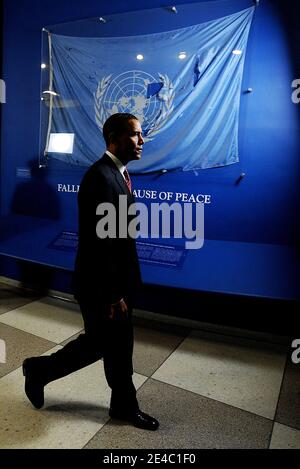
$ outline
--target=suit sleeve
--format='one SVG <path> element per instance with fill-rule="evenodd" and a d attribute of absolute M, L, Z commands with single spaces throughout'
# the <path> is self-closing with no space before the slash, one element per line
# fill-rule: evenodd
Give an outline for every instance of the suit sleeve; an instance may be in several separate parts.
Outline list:
<path fill-rule="evenodd" d="M 119 194 L 112 176 L 99 172 L 89 175 L 83 183 L 79 199 L 79 236 L 83 260 L 82 265 L 84 266 L 83 271 L 87 272 L 90 271 L 92 276 L 90 278 L 93 288 L 98 289 L 101 296 L 106 298 L 109 303 L 116 303 L 125 296 L 124 283 L 122 280 L 122 241 L 115 237 L 100 238 L 97 233 L 97 225 L 105 216 L 107 220 L 107 212 L 102 215 L 97 215 L 97 209 L 100 204 L 107 203 L 111 204 L 112 213 L 115 213 L 117 223 Z"/>

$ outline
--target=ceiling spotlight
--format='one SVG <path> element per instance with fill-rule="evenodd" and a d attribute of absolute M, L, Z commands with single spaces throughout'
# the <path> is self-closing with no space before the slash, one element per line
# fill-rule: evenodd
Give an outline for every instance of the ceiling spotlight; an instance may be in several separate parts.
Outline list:
<path fill-rule="evenodd" d="M 178 56 L 178 58 L 182 60 L 186 58 L 187 54 L 186 56 L 186 52 L 180 52 Z"/>
<path fill-rule="evenodd" d="M 106 22 L 105 18 L 101 17 L 100 16 L 99 21 L 102 23 L 106 23 Z"/>
<path fill-rule="evenodd" d="M 174 13 L 178 13 L 178 12 L 175 6 L 171 6 L 173 7 L 170 7 L 170 10 Z"/>
<path fill-rule="evenodd" d="M 48 66 L 44 63 L 41 64 L 41 69 L 46 69 L 47 67 Z"/>
<path fill-rule="evenodd" d="M 232 53 L 235 55 L 241 55 L 242 54 L 242 50 L 241 50 L 235 49 L 237 50 L 233 50 Z"/>
<path fill-rule="evenodd" d="M 141 61 L 145 58 L 144 57 L 142 54 L 138 54 L 136 57 L 137 60 Z"/>
<path fill-rule="evenodd" d="M 54 96 L 59 96 L 59 94 L 55 92 L 50 90 L 47 90 L 42 93 L 43 94 L 48 94 Z"/>

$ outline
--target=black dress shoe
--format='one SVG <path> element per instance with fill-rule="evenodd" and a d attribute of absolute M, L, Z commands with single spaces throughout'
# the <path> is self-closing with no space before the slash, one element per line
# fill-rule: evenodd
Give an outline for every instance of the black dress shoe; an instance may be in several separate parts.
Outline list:
<path fill-rule="evenodd" d="M 23 370 L 23 374 L 25 377 L 25 392 L 28 398 L 34 407 L 38 409 L 42 408 L 44 404 L 44 383 L 38 375 L 38 371 L 35 365 L 35 360 L 38 360 L 38 358 L 29 358 L 24 361 L 22 366 Z"/>
<path fill-rule="evenodd" d="M 130 413 L 112 409 L 114 408 L 110 408 L 109 412 L 109 416 L 116 419 L 121 420 L 127 421 L 131 423 L 136 427 L 139 428 L 153 431 L 157 430 L 159 426 L 159 422 L 154 418 L 143 412 L 138 409 Z"/>

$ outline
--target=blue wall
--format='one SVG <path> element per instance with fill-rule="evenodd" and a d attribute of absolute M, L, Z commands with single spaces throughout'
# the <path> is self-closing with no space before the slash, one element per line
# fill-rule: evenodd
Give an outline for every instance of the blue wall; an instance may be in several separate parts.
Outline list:
<path fill-rule="evenodd" d="M 275 1 L 261 0 L 256 12 L 250 35 L 245 65 L 243 91 L 252 86 L 253 94 L 242 94 L 239 138 L 240 152 L 240 163 L 227 167 L 179 175 L 171 174 L 160 176 L 136 176 L 134 182 L 136 187 L 170 191 L 211 194 L 211 203 L 205 208 L 205 235 L 206 239 L 258 243 L 296 245 L 299 235 L 299 131 L 299 107 L 291 102 L 291 82 L 296 78 L 297 64 L 293 47 L 292 32 L 285 19 L 290 15 L 296 17 L 298 8 L 293 1 Z M 1 153 L 1 214 L 5 215 L 13 211 L 37 216 L 41 211 L 50 218 L 66 219 L 66 228 L 76 222 L 76 194 L 57 194 L 57 186 L 59 182 L 79 184 L 83 172 L 62 167 L 37 172 L 25 199 L 17 192 L 18 185 L 26 189 L 26 180 L 16 174 L 17 168 L 26 169 L 38 161 L 39 145 L 39 131 L 41 40 L 41 30 L 43 26 L 127 11 L 146 9 L 169 5 L 169 1 L 153 0 L 117 0 L 110 2 L 95 0 L 82 1 L 54 0 L 4 0 L 4 44 L 2 77 L 7 83 L 7 103 L 2 108 Z M 244 8 L 252 2 L 242 0 L 229 0 L 221 2 L 206 2 L 210 5 L 209 14 L 216 8 L 220 16 Z M 171 4 L 196 3 L 200 1 L 173 0 Z M 235 183 L 242 172 L 247 174 L 240 184 Z"/>

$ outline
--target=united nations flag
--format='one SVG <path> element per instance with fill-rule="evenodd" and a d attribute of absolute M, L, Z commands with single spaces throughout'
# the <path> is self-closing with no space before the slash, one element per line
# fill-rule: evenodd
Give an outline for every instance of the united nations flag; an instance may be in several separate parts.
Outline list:
<path fill-rule="evenodd" d="M 192 170 L 222 166 L 238 162 L 238 126 L 242 76 L 248 36 L 254 11 L 252 7 L 226 17 L 176 30 L 138 36 L 90 38 L 65 36 L 51 34 L 51 76 L 53 80 L 53 93 L 51 101 L 49 132 L 75 134 L 73 155 L 53 154 L 54 157 L 72 164 L 89 165 L 98 159 L 105 149 L 102 128 L 105 121 L 110 115 L 119 112 L 130 112 L 140 120 L 147 144 L 141 160 L 132 162 L 130 166 L 130 172 L 144 172 L 166 170 Z"/>

